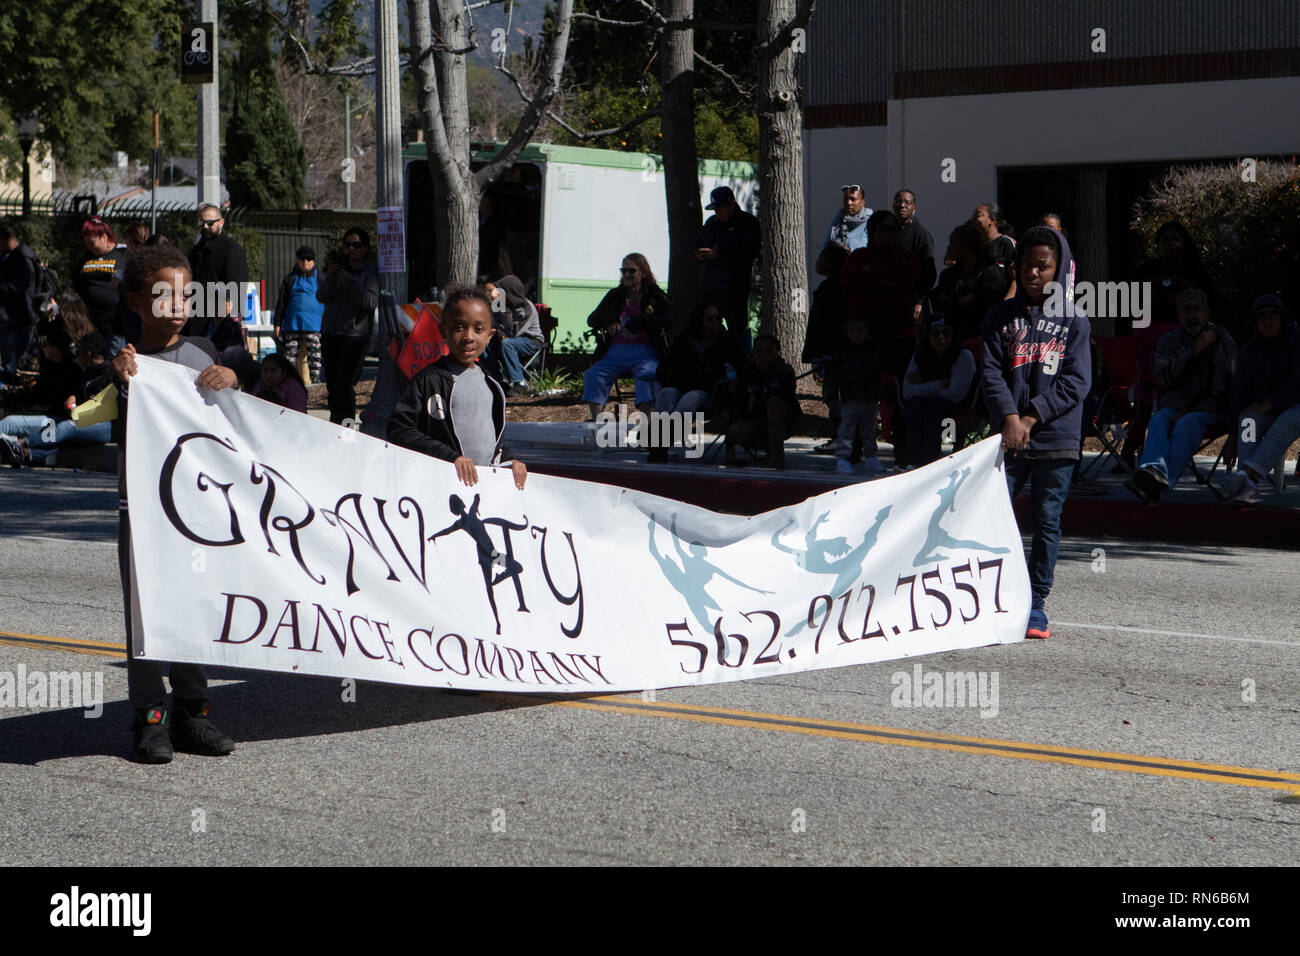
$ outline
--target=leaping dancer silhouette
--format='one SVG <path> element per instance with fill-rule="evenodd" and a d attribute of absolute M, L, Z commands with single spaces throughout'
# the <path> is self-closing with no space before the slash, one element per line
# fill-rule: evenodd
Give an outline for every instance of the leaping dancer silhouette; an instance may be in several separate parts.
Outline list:
<path fill-rule="evenodd" d="M 430 536 L 429 541 L 433 542 L 439 537 L 460 530 L 465 531 L 475 541 L 478 561 L 483 577 L 488 599 L 496 622 L 496 634 L 501 634 L 501 624 L 493 590 L 495 586 L 507 578 L 512 578 L 519 602 L 519 611 L 527 611 L 519 576 L 524 567 L 513 557 L 509 534 L 505 535 L 506 549 L 504 553 L 497 550 L 485 526 L 493 523 L 505 529 L 524 530 L 529 526 L 526 517 L 521 525 L 499 518 L 481 519 L 478 514 L 480 496 L 476 494 L 468 511 L 459 495 L 452 494 L 448 500 L 451 512 L 460 516 L 454 523 Z M 495 578 L 491 575 L 495 569 L 500 569 Z"/>
<path fill-rule="evenodd" d="M 692 614 L 707 633 L 713 631 L 713 624 L 708 621 L 708 610 L 712 608 L 720 613 L 721 608 L 717 601 L 707 593 L 706 586 L 715 575 L 746 589 L 761 594 L 769 594 L 773 592 L 752 587 L 725 572 L 707 560 L 707 548 L 697 541 L 691 543 L 689 553 L 683 549 L 676 531 L 676 513 L 672 516 L 670 525 L 676 552 L 682 564 L 681 569 L 667 556 L 658 551 L 655 540 L 656 521 L 651 513 L 649 524 L 649 547 L 652 555 L 660 566 L 664 577 L 686 602 Z"/>
<path fill-rule="evenodd" d="M 1010 549 L 1005 547 L 991 547 L 978 541 L 953 538 L 939 523 L 947 512 L 955 512 L 955 499 L 961 486 L 970 474 L 971 468 L 966 468 L 961 472 L 953 471 L 950 475 L 948 484 L 937 492 L 941 502 L 931 517 L 926 540 L 914 561 L 914 567 L 945 559 L 949 556 L 940 552 L 941 548 L 955 549 L 966 548 L 982 550 L 997 554 L 1008 553 Z"/>
<path fill-rule="evenodd" d="M 821 539 L 817 537 L 817 528 L 829 517 L 829 511 L 820 515 L 805 535 L 805 548 L 801 550 L 784 545 L 780 540 L 780 535 L 796 521 L 793 517 L 781 528 L 773 532 L 770 543 L 777 549 L 795 556 L 797 566 L 814 574 L 835 574 L 836 579 L 829 593 L 833 596 L 841 594 L 861 577 L 863 563 L 867 554 L 876 543 L 880 529 L 893 507 L 887 505 L 877 513 L 874 524 L 866 533 L 861 543 L 850 551 L 847 537 Z M 785 635 L 791 636 L 808 625 L 805 619 L 799 619 Z M 832 560 L 833 553 L 842 556 Z"/>

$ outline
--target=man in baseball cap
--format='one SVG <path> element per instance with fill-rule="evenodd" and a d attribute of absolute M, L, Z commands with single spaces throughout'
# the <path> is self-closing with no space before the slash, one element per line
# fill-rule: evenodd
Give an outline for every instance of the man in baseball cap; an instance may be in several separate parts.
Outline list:
<path fill-rule="evenodd" d="M 710 202 L 705 208 L 715 212 L 700 229 L 696 257 L 700 264 L 700 297 L 716 304 L 725 319 L 728 333 L 736 344 L 748 352 L 748 306 L 753 267 L 761 246 L 761 235 L 758 219 L 740 208 L 730 186 L 718 186 L 711 191 Z"/>
<path fill-rule="evenodd" d="M 1161 391 L 1159 408 L 1151 418 L 1138 471 L 1124 485 L 1144 502 L 1153 503 L 1178 480 L 1202 442 L 1210 426 L 1217 423 L 1227 428 L 1229 411 L 1228 402 L 1237 347 L 1226 330 L 1212 325 L 1206 295 L 1201 289 L 1189 288 L 1180 293 L 1176 301 L 1181 327 L 1166 333 L 1159 341 L 1154 359 L 1154 379 Z"/>

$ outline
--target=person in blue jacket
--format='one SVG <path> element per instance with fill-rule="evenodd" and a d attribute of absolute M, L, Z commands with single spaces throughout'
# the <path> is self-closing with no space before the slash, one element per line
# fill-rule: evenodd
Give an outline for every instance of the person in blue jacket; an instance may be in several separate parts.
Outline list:
<path fill-rule="evenodd" d="M 1017 290 L 1013 297 L 991 307 L 983 322 L 981 378 L 992 425 L 1001 429 L 1008 486 L 1012 496 L 1031 483 L 1033 535 L 1029 563 L 1032 603 L 1025 637 L 1046 639 L 1050 634 L 1044 605 L 1052 586 L 1060 539 L 1060 517 L 1076 461 L 1080 459 L 1082 404 L 1091 386 L 1090 319 L 1070 301 L 1071 252 L 1063 235 L 1047 226 L 1029 229 L 1018 246 L 1015 263 Z"/>
<path fill-rule="evenodd" d="M 295 267 L 281 283 L 273 320 L 275 338 L 283 355 L 297 370 L 305 385 L 322 381 L 321 340 L 320 334 L 324 304 L 317 300 L 318 276 L 316 265 L 316 254 L 313 247 L 304 245 L 297 250 Z"/>

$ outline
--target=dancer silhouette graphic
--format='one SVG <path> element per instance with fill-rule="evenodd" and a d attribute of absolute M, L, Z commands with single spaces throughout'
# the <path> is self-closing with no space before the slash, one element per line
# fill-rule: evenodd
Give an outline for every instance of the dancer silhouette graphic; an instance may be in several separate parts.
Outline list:
<path fill-rule="evenodd" d="M 449 499 L 449 506 L 452 513 L 460 516 L 454 523 L 430 536 L 429 541 L 434 542 L 439 537 L 458 531 L 465 531 L 475 542 L 478 561 L 483 577 L 488 600 L 494 616 L 497 634 L 501 634 L 501 625 L 493 588 L 507 578 L 512 579 L 517 594 L 520 612 L 527 612 L 520 577 L 524 567 L 514 558 L 510 534 L 504 534 L 505 552 L 498 551 L 486 528 L 490 523 L 509 530 L 525 530 L 528 526 L 526 515 L 522 523 L 514 523 L 502 518 L 479 518 L 480 496 L 476 494 L 468 511 L 459 495 L 452 494 Z M 493 570 L 498 571 L 494 579 Z"/>
<path fill-rule="evenodd" d="M 939 552 L 941 548 L 954 549 L 965 548 L 982 550 L 997 554 L 1010 553 L 1007 547 L 991 547 L 978 541 L 958 539 L 951 536 L 940 524 L 944 515 L 950 512 L 955 513 L 955 500 L 961 486 L 970 475 L 971 469 L 966 467 L 960 474 L 956 471 L 950 473 L 948 484 L 937 492 L 940 502 L 930 519 L 926 541 L 914 561 L 914 567 L 918 567 L 947 558 L 949 555 Z"/>
<path fill-rule="evenodd" d="M 796 521 L 792 516 L 784 527 L 772 533 L 771 542 L 776 549 L 795 556 L 797 566 L 814 574 L 833 574 L 837 576 L 829 592 L 832 596 L 840 595 L 862 576 L 863 563 L 867 554 L 876 543 L 880 529 L 893 506 L 886 506 L 877 513 L 874 524 L 866 533 L 861 543 L 849 551 L 848 539 L 844 537 L 822 539 L 817 537 L 819 526 L 829 518 L 829 512 L 822 513 L 815 521 L 805 536 L 805 548 L 801 550 L 787 546 L 780 541 L 780 535 Z M 786 636 L 792 636 L 808 625 L 802 617 L 786 632 Z M 835 559 L 831 555 L 841 555 Z"/>
<path fill-rule="evenodd" d="M 670 527 L 676 552 L 681 562 L 681 569 L 669 557 L 658 552 L 655 538 L 656 520 L 651 513 L 649 524 L 649 546 L 651 554 L 659 564 L 666 580 L 686 602 L 692 614 L 706 632 L 713 631 L 714 625 L 708 620 L 710 608 L 720 613 L 721 606 L 707 591 L 707 585 L 715 575 L 746 589 L 761 594 L 770 594 L 771 592 L 750 586 L 723 571 L 707 560 L 708 549 L 697 541 L 691 543 L 689 553 L 683 549 L 676 531 L 676 513 L 671 518 Z"/>

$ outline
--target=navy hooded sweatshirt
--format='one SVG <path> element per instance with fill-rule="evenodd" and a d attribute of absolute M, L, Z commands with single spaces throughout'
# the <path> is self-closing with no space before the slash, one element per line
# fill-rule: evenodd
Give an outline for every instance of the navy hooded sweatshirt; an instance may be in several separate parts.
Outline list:
<path fill-rule="evenodd" d="M 994 432 L 1000 431 L 1006 416 L 1032 414 L 1039 419 L 1030 432 L 1029 454 L 1042 457 L 1079 458 L 1082 427 L 1082 404 L 1091 387 L 1090 322 L 1063 291 L 1044 300 L 1041 307 L 1031 307 L 1022 286 L 1013 298 L 994 305 L 985 316 L 982 329 L 981 381 Z M 1059 251 L 1056 278 L 1072 292 L 1071 254 L 1068 243 L 1060 233 L 1050 229 L 1056 238 Z M 1022 241 L 1017 251 L 1022 256 L 1029 247 Z"/>

